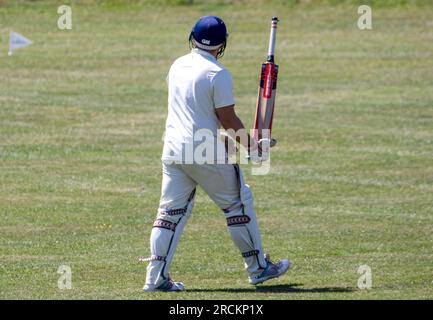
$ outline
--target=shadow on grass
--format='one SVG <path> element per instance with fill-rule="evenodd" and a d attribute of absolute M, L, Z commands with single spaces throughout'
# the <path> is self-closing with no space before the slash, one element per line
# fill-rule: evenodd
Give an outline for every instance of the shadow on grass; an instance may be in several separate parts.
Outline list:
<path fill-rule="evenodd" d="M 277 285 L 265 285 L 249 288 L 227 288 L 205 289 L 187 289 L 186 292 L 212 292 L 243 293 L 263 292 L 266 293 L 345 293 L 354 291 L 354 289 L 347 287 L 331 287 L 311 288 L 307 288 L 299 287 L 304 284 L 281 284 Z"/>

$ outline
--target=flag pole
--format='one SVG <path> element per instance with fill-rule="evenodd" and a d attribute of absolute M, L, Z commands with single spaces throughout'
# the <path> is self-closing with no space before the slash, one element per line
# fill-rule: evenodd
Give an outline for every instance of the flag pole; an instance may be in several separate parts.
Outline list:
<path fill-rule="evenodd" d="M 12 56 L 13 53 L 12 48 L 12 38 L 11 34 L 12 32 L 10 28 L 9 29 L 9 45 L 8 56 Z"/>

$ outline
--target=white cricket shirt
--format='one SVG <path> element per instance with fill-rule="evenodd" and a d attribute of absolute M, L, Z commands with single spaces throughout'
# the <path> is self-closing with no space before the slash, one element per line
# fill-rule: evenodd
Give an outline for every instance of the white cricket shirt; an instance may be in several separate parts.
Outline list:
<path fill-rule="evenodd" d="M 227 106 L 235 104 L 232 89 L 232 80 L 229 71 L 217 61 L 215 57 L 208 52 L 195 48 L 190 53 L 179 58 L 173 63 L 167 76 L 168 88 L 168 114 L 166 122 L 164 145 L 162 157 L 162 161 L 172 161 L 180 163 L 195 163 L 197 152 L 194 156 L 194 152 L 200 145 L 200 151 L 203 151 L 203 141 L 210 147 L 209 143 L 213 140 L 214 152 L 204 152 L 207 156 L 219 161 L 226 156 L 215 150 L 224 150 L 224 146 L 217 135 L 217 131 L 220 127 L 220 123 L 216 115 L 216 108 Z"/>

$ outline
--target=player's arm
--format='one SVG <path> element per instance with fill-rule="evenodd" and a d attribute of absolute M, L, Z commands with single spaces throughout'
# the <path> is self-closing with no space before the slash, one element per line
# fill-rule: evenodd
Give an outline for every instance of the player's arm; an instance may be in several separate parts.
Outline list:
<path fill-rule="evenodd" d="M 249 134 L 245 128 L 241 120 L 237 115 L 234 108 L 234 105 L 228 105 L 230 106 L 220 107 L 216 109 L 216 113 L 219 120 L 224 129 L 229 130 L 233 130 L 236 134 L 235 138 L 237 142 L 242 144 L 247 150 L 251 151 L 251 149 L 257 148 L 257 145 L 253 139 L 251 139 Z"/>

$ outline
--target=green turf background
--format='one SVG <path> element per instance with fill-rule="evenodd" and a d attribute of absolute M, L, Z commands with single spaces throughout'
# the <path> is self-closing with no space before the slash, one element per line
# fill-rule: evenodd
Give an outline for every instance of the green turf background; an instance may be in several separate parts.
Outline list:
<path fill-rule="evenodd" d="M 186 5 L 175 5 L 181 1 L 54 1 L 0 1 L 0 298 L 22 299 L 392 299 L 433 299 L 433 8 L 428 1 L 364 1 L 373 7 L 373 31 L 359 31 L 357 25 L 359 1 L 199 1 Z M 225 20 L 231 33 L 226 54 L 222 61 L 232 72 L 238 112 L 248 126 L 252 124 L 260 64 L 266 56 L 269 17 L 277 14 L 280 19 L 276 57 L 280 70 L 273 134 L 280 141 L 272 154 L 270 175 L 254 177 L 244 165 L 247 180 L 253 188 L 265 249 L 275 258 L 289 257 L 295 265 L 287 276 L 256 288 L 248 285 L 242 262 L 226 230 L 224 216 L 200 189 L 192 217 L 186 228 L 173 263 L 172 277 L 185 282 L 189 291 L 179 294 L 142 294 L 146 266 L 137 262 L 138 257 L 148 255 L 148 238 L 159 200 L 161 139 L 166 113 L 165 76 L 172 60 L 188 51 L 187 38 L 195 19 L 204 14 L 217 14 Z M 32 46 L 17 50 L 12 57 L 7 57 L 8 33 L 11 29 L 35 41 Z M 57 5 L 72 4 L 73 30 L 63 31 L 57 29 Z M 72 290 L 57 289 L 57 268 L 64 263 L 72 268 Z M 368 264 L 373 271 L 373 289 L 358 290 L 358 266 Z"/>

